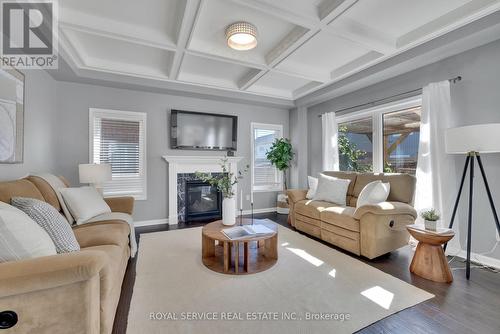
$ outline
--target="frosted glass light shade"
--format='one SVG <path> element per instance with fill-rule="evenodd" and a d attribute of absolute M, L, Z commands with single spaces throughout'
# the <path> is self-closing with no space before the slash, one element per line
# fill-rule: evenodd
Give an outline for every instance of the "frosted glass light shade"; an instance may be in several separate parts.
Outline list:
<path fill-rule="evenodd" d="M 249 50 L 255 48 L 257 45 L 257 30 L 255 26 L 247 22 L 237 22 L 228 26 L 225 31 L 227 43 L 230 48 L 237 50 Z"/>
<path fill-rule="evenodd" d="M 495 153 L 500 152 L 500 123 L 487 124 L 475 125 L 446 129 L 445 140 L 446 152 L 449 154 L 466 154 L 470 152 L 489 153 Z"/>
<path fill-rule="evenodd" d="M 79 177 L 80 183 L 95 184 L 100 184 L 107 181 L 110 181 L 112 176 L 111 171 L 111 165 L 107 164 L 79 164 Z"/>

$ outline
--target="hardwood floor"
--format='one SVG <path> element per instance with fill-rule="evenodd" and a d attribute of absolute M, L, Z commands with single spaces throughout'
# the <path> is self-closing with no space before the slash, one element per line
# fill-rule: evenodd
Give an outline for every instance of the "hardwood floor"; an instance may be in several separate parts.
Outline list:
<path fill-rule="evenodd" d="M 408 246 L 390 254 L 371 260 L 354 257 L 393 276 L 432 293 L 435 297 L 425 302 L 387 317 L 359 331 L 358 333 L 395 333 L 400 334 L 407 333 L 411 334 L 416 333 L 448 333 L 463 334 L 478 333 L 484 334 L 493 333 L 500 333 L 500 275 L 481 268 L 472 269 L 470 282 L 465 279 L 464 266 L 460 259 L 451 262 L 454 279 L 453 284 L 436 283 L 423 279 L 410 273 L 408 268 L 414 251 Z M 122 293 L 115 318 L 113 334 L 122 334 L 126 332 L 128 314 L 135 278 L 136 258 L 130 261 L 122 287 Z M 204 224 L 180 224 L 176 226 L 169 226 L 161 225 L 148 227 L 136 228 L 136 234 L 140 245 L 140 234 L 200 226 Z M 255 218 L 268 218 L 288 228 L 285 215 L 272 214 L 257 214 Z M 340 249 L 318 240 L 319 241 L 346 254 L 350 254 Z"/>

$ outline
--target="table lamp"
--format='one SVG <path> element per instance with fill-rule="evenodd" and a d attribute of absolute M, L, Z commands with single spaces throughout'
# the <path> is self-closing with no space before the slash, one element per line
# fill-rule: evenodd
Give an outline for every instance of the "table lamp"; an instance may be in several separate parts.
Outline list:
<path fill-rule="evenodd" d="M 446 130 L 445 139 L 446 152 L 449 154 L 459 154 L 466 155 L 466 158 L 458 193 L 454 206 L 449 226 L 450 230 L 453 225 L 467 172 L 470 171 L 469 176 L 468 222 L 467 241 L 466 279 L 470 279 L 470 265 L 471 243 L 472 221 L 473 193 L 474 170 L 475 160 L 477 160 L 486 190 L 498 233 L 500 234 L 500 224 L 491 193 L 484 168 L 482 163 L 480 154 L 493 153 L 500 153 L 500 123 L 493 123 L 491 124 L 484 124 L 459 127 Z M 445 244 L 444 249 L 447 249 Z"/>
<path fill-rule="evenodd" d="M 107 164 L 79 164 L 79 179 L 80 183 L 85 183 L 89 184 L 93 186 L 98 190 L 101 195 L 103 194 L 102 184 L 107 181 L 112 180 L 111 165 Z"/>

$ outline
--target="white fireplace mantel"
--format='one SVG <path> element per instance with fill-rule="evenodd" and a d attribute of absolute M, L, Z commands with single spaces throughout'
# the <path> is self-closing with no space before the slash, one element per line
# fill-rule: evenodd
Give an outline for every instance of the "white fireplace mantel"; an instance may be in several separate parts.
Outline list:
<path fill-rule="evenodd" d="M 238 169 L 237 165 L 244 157 L 205 156 L 173 156 L 167 155 L 162 157 L 168 164 L 168 192 L 169 224 L 178 224 L 177 193 L 178 193 L 177 184 L 177 177 L 179 173 L 210 172 L 221 172 L 221 159 L 227 159 L 228 166 L 230 170 L 236 173 Z M 237 195 L 237 185 L 233 185 L 233 192 Z"/>

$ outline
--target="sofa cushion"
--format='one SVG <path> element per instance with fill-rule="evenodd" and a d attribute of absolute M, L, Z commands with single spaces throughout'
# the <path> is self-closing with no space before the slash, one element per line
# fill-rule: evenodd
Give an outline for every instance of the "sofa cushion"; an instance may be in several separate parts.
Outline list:
<path fill-rule="evenodd" d="M 4 262 L 21 260 L 45 256 L 56 255 L 56 250 L 55 245 L 45 230 L 41 227 L 22 211 L 6 203 L 0 202 L 0 263 Z"/>
<path fill-rule="evenodd" d="M 53 206 L 57 211 L 61 211 L 61 207 L 56 193 L 50 184 L 42 178 L 38 176 L 30 176 L 26 178 L 26 179 L 33 183 L 38 189 L 42 195 L 46 202 Z"/>
<path fill-rule="evenodd" d="M 415 187 L 416 179 L 414 176 L 407 174 L 382 174 L 365 173 L 361 174 L 358 174 L 354 188 L 353 197 L 349 203 L 350 206 L 356 206 L 357 198 L 360 194 L 363 188 L 369 183 L 373 181 L 379 180 L 390 183 L 390 192 L 387 201 L 401 202 L 409 204 L 412 204 Z"/>
<path fill-rule="evenodd" d="M 56 248 L 57 253 L 66 253 L 80 250 L 80 247 L 76 239 L 72 229 L 65 218 L 52 206 L 48 203 L 35 199 L 29 198 L 15 197 L 11 199 L 12 205 L 18 208 L 24 212 L 39 225 L 44 229 L 51 238 Z"/>
<path fill-rule="evenodd" d="M 129 256 L 129 251 L 128 247 L 122 247 L 114 245 L 102 245 L 100 246 L 95 246 L 82 248 L 83 252 L 92 250 L 93 251 L 100 251 L 106 256 L 106 262 L 100 272 L 100 309 L 101 317 L 100 321 L 101 333 L 111 333 L 115 314 L 121 291 L 121 287 Z"/>
<path fill-rule="evenodd" d="M 342 205 L 346 205 L 347 190 L 351 181 L 347 179 L 343 179 L 325 175 L 320 173 L 319 175 L 317 188 L 313 198 L 315 200 L 326 201 Z"/>
<path fill-rule="evenodd" d="M 324 201 L 308 200 L 302 200 L 297 202 L 296 202 L 294 207 L 295 211 L 300 214 L 311 218 L 320 219 L 320 212 L 326 208 L 331 206 L 335 206 L 335 204 L 328 202 Z"/>
<path fill-rule="evenodd" d="M 356 208 L 350 207 L 336 206 L 332 206 L 320 212 L 320 218 L 323 223 L 334 225 L 347 229 L 351 231 L 360 232 L 359 221 L 354 218 L 353 217 Z"/>
<path fill-rule="evenodd" d="M 127 246 L 129 242 L 128 236 L 130 231 L 128 224 L 122 221 L 108 221 L 101 223 L 90 223 L 78 226 L 76 226 L 73 230 L 78 241 L 81 247 L 87 247 L 103 245 L 115 245 L 123 247 Z"/>
<path fill-rule="evenodd" d="M 348 206 L 350 202 L 354 192 L 354 188 L 356 181 L 358 173 L 357 172 L 337 171 L 324 171 L 323 174 L 330 176 L 337 177 L 335 178 L 347 179 L 351 181 L 347 191 L 346 202 Z"/>
<path fill-rule="evenodd" d="M 5 203 L 10 204 L 12 197 L 24 197 L 33 198 L 44 201 L 44 198 L 40 192 L 34 184 L 29 181 L 25 179 L 10 181 L 4 182 L 0 182 L 0 201 Z"/>
<path fill-rule="evenodd" d="M 86 187 L 68 188 L 60 189 L 60 192 L 72 216 L 76 221 L 77 225 L 83 224 L 92 218 L 101 214 L 111 212 L 110 208 L 104 200 L 101 194 L 93 187 L 85 186 Z"/>

